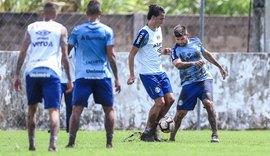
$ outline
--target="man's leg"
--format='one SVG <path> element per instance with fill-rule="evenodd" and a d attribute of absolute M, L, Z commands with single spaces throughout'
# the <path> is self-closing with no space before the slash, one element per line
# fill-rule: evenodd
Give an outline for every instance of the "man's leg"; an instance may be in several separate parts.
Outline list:
<path fill-rule="evenodd" d="M 186 115 L 188 112 L 187 110 L 177 110 L 176 114 L 174 118 L 175 124 L 175 128 L 170 134 L 170 139 L 168 140 L 172 141 L 175 141 L 175 137 L 177 132 L 181 125 L 182 120 Z"/>
<path fill-rule="evenodd" d="M 104 123 L 106 132 L 106 140 L 107 138 L 106 146 L 107 148 L 111 148 L 113 147 L 112 143 L 114 130 L 116 117 L 115 118 L 115 113 L 113 107 L 107 107 L 103 106 L 103 108 L 105 115 L 105 119 Z"/>
<path fill-rule="evenodd" d="M 29 149 L 30 151 L 34 151 L 36 150 L 35 143 L 35 132 L 36 122 L 36 118 L 37 104 L 33 105 L 29 105 L 28 110 L 27 123 L 28 131 L 29 145 Z"/>
<path fill-rule="evenodd" d="M 212 138 L 211 142 L 219 142 L 218 137 L 216 117 L 216 113 L 214 109 L 214 105 L 213 101 L 206 99 L 204 101 L 203 99 L 203 104 L 205 108 L 206 109 L 208 114 L 208 118 L 212 131 Z"/>
<path fill-rule="evenodd" d="M 66 106 L 66 132 L 69 132 L 69 123 L 72 111 L 72 96 L 73 92 L 69 92 L 71 93 L 64 93 L 65 102 Z"/>
<path fill-rule="evenodd" d="M 148 119 L 145 131 L 144 132 L 141 137 L 141 140 L 150 142 L 154 142 L 155 141 L 154 138 L 154 132 L 155 128 L 157 125 L 158 124 L 157 121 L 158 118 L 162 108 L 164 107 L 165 103 L 164 98 L 162 97 L 158 97 L 160 98 L 154 99 L 155 103 L 152 107 L 149 112 Z"/>
<path fill-rule="evenodd" d="M 69 141 L 67 146 L 65 147 L 69 148 L 73 148 L 75 144 L 76 135 L 79 128 L 80 121 L 80 117 L 82 112 L 84 108 L 84 107 L 79 105 L 75 105 L 74 107 L 73 105 L 72 115 L 71 113 L 70 121 L 69 126 L 70 124 L 69 131 Z"/>
<path fill-rule="evenodd" d="M 50 134 L 51 132 L 50 138 L 49 151 L 55 151 L 57 150 L 56 145 L 57 140 L 57 136 L 59 129 L 59 109 L 55 108 L 50 108 L 49 110 L 50 126 Z"/>
<path fill-rule="evenodd" d="M 166 93 L 164 97 L 165 103 L 159 114 L 158 119 L 157 117 L 156 123 L 153 128 L 154 133 L 154 137 L 155 141 L 161 141 L 160 136 L 159 138 L 159 133 L 157 129 L 157 126 L 160 119 L 165 116 L 171 107 L 175 100 L 174 99 L 173 93 Z"/>

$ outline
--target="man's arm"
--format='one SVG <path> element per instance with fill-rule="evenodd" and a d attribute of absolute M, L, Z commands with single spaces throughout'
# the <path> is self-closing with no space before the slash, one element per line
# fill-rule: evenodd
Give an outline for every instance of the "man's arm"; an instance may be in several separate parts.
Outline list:
<path fill-rule="evenodd" d="M 211 63 L 218 67 L 223 78 L 224 80 L 226 78 L 227 74 L 225 70 L 223 68 L 213 56 L 210 52 L 206 50 L 203 54 L 202 52 L 204 58 L 210 62 Z"/>
<path fill-rule="evenodd" d="M 63 27 L 61 31 L 60 43 L 61 47 L 62 56 L 61 61 L 64 69 L 66 73 L 67 79 L 68 79 L 67 88 L 66 92 L 71 92 L 73 87 L 70 73 L 68 58 L 68 54 L 67 49 L 68 49 L 67 44 L 67 31 L 65 27 Z"/>
<path fill-rule="evenodd" d="M 137 53 L 139 49 L 140 48 L 138 48 L 134 46 L 133 46 L 130 52 L 128 57 L 129 65 L 130 76 L 127 82 L 128 86 L 129 85 L 133 84 L 135 79 L 134 70 L 134 60 L 135 56 Z"/>
<path fill-rule="evenodd" d="M 27 50 L 31 42 L 31 40 L 30 36 L 27 31 L 24 36 L 24 37 L 20 50 L 19 56 L 17 61 L 17 65 L 15 70 L 14 81 L 14 86 L 16 91 L 22 90 L 21 89 L 20 72 L 22 66 L 24 62 L 27 52 Z"/>
<path fill-rule="evenodd" d="M 106 49 L 110 64 L 113 74 L 115 78 L 115 89 L 116 87 L 115 91 L 117 92 L 120 92 L 121 90 L 121 88 L 118 76 L 118 72 L 116 62 L 116 57 L 114 51 L 113 45 L 108 45 L 110 46 L 106 46 Z"/>
<path fill-rule="evenodd" d="M 177 58 L 179 59 L 175 59 L 173 62 L 173 64 L 177 69 L 181 70 L 182 69 L 186 69 L 192 66 L 198 66 L 200 67 L 204 65 L 206 63 L 202 60 L 201 60 L 193 62 L 184 62 L 180 60 L 182 59 Z"/>

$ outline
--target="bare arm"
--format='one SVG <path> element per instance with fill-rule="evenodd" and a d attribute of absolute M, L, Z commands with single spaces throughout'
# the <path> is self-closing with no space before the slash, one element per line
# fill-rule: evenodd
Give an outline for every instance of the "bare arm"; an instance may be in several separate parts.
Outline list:
<path fill-rule="evenodd" d="M 26 32 L 21 46 L 19 56 L 17 61 L 17 65 L 15 70 L 14 79 L 14 87 L 16 91 L 18 91 L 22 89 L 21 84 L 20 75 L 20 71 L 25 59 L 27 52 L 27 50 L 31 42 L 31 40 L 30 35 Z"/>
<path fill-rule="evenodd" d="M 71 92 L 73 87 L 70 73 L 69 64 L 68 58 L 68 54 L 67 49 L 68 51 L 67 42 L 67 31 L 65 27 L 63 27 L 63 29 L 61 31 L 60 45 L 61 45 L 62 58 L 61 61 L 64 69 L 66 73 L 67 79 L 68 79 L 67 88 L 66 92 Z"/>
<path fill-rule="evenodd" d="M 129 66 L 130 76 L 127 82 L 128 86 L 129 85 L 133 84 L 135 79 L 134 70 L 134 60 L 136 53 L 137 55 L 138 49 L 138 48 L 133 46 L 129 54 L 128 58 L 129 62 Z"/>
<path fill-rule="evenodd" d="M 116 62 L 116 57 L 115 55 L 113 46 L 111 45 L 112 46 L 107 46 L 106 49 L 110 64 L 113 74 L 115 78 L 115 90 L 116 92 L 120 92 L 121 90 L 121 88 L 118 76 L 118 72 Z"/>
<path fill-rule="evenodd" d="M 200 67 L 204 65 L 206 63 L 202 60 L 191 62 L 185 62 L 180 60 L 182 59 L 177 58 L 179 59 L 175 59 L 173 62 L 173 64 L 177 69 L 181 70 L 182 69 L 186 69 L 192 66 L 198 66 Z"/>
<path fill-rule="evenodd" d="M 203 54 L 204 58 L 210 62 L 211 63 L 218 67 L 223 78 L 224 80 L 226 78 L 227 74 L 225 70 L 223 68 L 213 56 L 210 52 L 206 50 Z"/>
<path fill-rule="evenodd" d="M 19 57 L 17 61 L 17 67 L 16 65 L 15 75 L 18 76 L 20 75 L 20 71 L 25 59 L 27 52 L 27 50 L 29 46 L 31 41 L 30 36 L 28 33 L 29 32 L 26 32 L 23 40 L 22 45 L 20 49 L 20 52 Z"/>

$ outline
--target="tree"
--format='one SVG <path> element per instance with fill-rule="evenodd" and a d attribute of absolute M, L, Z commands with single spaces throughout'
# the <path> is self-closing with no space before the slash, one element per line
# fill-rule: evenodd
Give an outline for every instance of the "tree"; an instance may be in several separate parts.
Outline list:
<path fill-rule="evenodd" d="M 198 15 L 200 10 L 200 0 L 100 0 L 102 4 L 103 14 L 131 14 L 137 12 L 146 13 L 149 5 L 155 3 L 160 5 L 164 7 L 167 14 L 172 15 Z M 249 1 L 251 0 L 205 0 L 205 15 L 226 15 L 230 16 L 243 15 L 248 15 Z M 4 12 L 8 11 L 15 12 L 34 12 L 39 11 L 36 9 L 40 9 L 44 3 L 50 0 L 0 0 L 0 11 Z M 61 7 L 63 12 L 85 12 L 87 4 L 90 0 L 56 0 Z"/>

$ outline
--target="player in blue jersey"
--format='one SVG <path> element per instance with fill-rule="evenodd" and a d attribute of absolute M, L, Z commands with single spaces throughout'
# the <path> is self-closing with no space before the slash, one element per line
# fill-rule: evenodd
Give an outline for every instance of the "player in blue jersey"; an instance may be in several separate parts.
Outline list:
<path fill-rule="evenodd" d="M 202 44 L 198 38 L 190 38 L 188 33 L 186 27 L 181 25 L 177 25 L 174 29 L 174 34 L 176 42 L 175 46 L 173 47 L 173 51 L 171 56 L 174 66 L 179 70 L 182 88 L 177 106 L 177 110 L 176 114 L 174 118 L 175 122 L 175 129 L 172 133 L 171 131 L 170 140 L 175 142 L 175 136 L 181 124 L 182 120 L 188 112 L 189 110 L 193 110 L 197 102 L 197 97 L 201 100 L 208 114 L 208 119 L 211 126 L 212 131 L 211 142 L 219 142 L 218 137 L 217 129 L 216 114 L 214 109 L 213 94 L 213 79 L 211 75 L 208 71 L 205 64 L 204 58 L 211 63 L 218 67 L 224 80 L 227 74 L 223 67 L 221 66 L 209 51 L 204 48 Z"/>
<path fill-rule="evenodd" d="M 76 46 L 75 61 L 76 59 L 75 68 L 75 80 L 73 100 L 73 108 L 70 122 L 69 137 L 69 141 L 66 147 L 70 148 L 74 147 L 77 132 L 79 128 L 80 118 L 83 109 L 88 106 L 88 99 L 92 92 L 95 103 L 101 104 L 105 114 L 104 125 L 105 123 L 106 137 L 107 140 L 106 145 L 107 148 L 112 148 L 112 144 L 115 121 L 115 113 L 113 107 L 113 99 L 112 76 L 111 72 L 112 70 L 115 80 L 115 91 L 119 93 L 121 89 L 117 71 L 116 60 L 114 52 L 114 36 L 111 28 L 99 22 L 102 13 L 100 4 L 97 0 L 92 0 L 88 3 L 86 15 L 88 16 L 89 22 L 76 26 L 72 31 L 69 40 L 70 47 Z"/>
<path fill-rule="evenodd" d="M 69 68 L 67 50 L 67 31 L 64 26 L 54 21 L 57 15 L 57 11 L 58 7 L 54 4 L 49 2 L 44 5 L 44 20 L 35 22 L 29 25 L 28 26 L 20 51 L 14 78 L 14 86 L 17 91 L 21 90 L 20 71 L 26 56 L 28 52 L 29 58 L 27 62 L 25 72 L 26 78 L 26 90 L 28 102 L 27 126 L 28 130 L 29 146 L 29 150 L 32 151 L 36 150 L 35 141 L 36 114 L 39 103 L 43 100 L 45 109 L 48 109 L 50 125 L 50 132 L 49 151 L 55 151 L 57 150 L 56 146 L 57 136 L 59 129 L 59 112 L 61 95 L 61 85 L 60 81 L 61 71 L 61 61 L 68 79 L 66 92 L 70 92 L 72 89 L 71 77 L 69 72 Z M 27 52 L 28 46 L 30 50 Z"/>
<path fill-rule="evenodd" d="M 129 64 L 130 76 L 126 83 L 129 85 L 133 84 L 135 79 L 134 70 L 134 59 L 137 54 L 137 58 L 140 78 L 149 96 L 154 100 L 154 104 L 150 110 L 146 127 L 141 137 L 141 140 L 151 142 L 160 141 L 157 130 L 158 121 L 163 117 L 164 117 L 170 108 L 174 101 L 174 98 L 171 85 L 168 77 L 161 67 L 161 61 L 160 54 L 167 54 L 168 49 L 162 49 L 162 35 L 160 25 L 162 24 L 165 17 L 165 12 L 163 8 L 157 5 L 149 5 L 149 11 L 147 16 L 148 22 L 138 33 L 131 50 L 129 56 Z"/>

